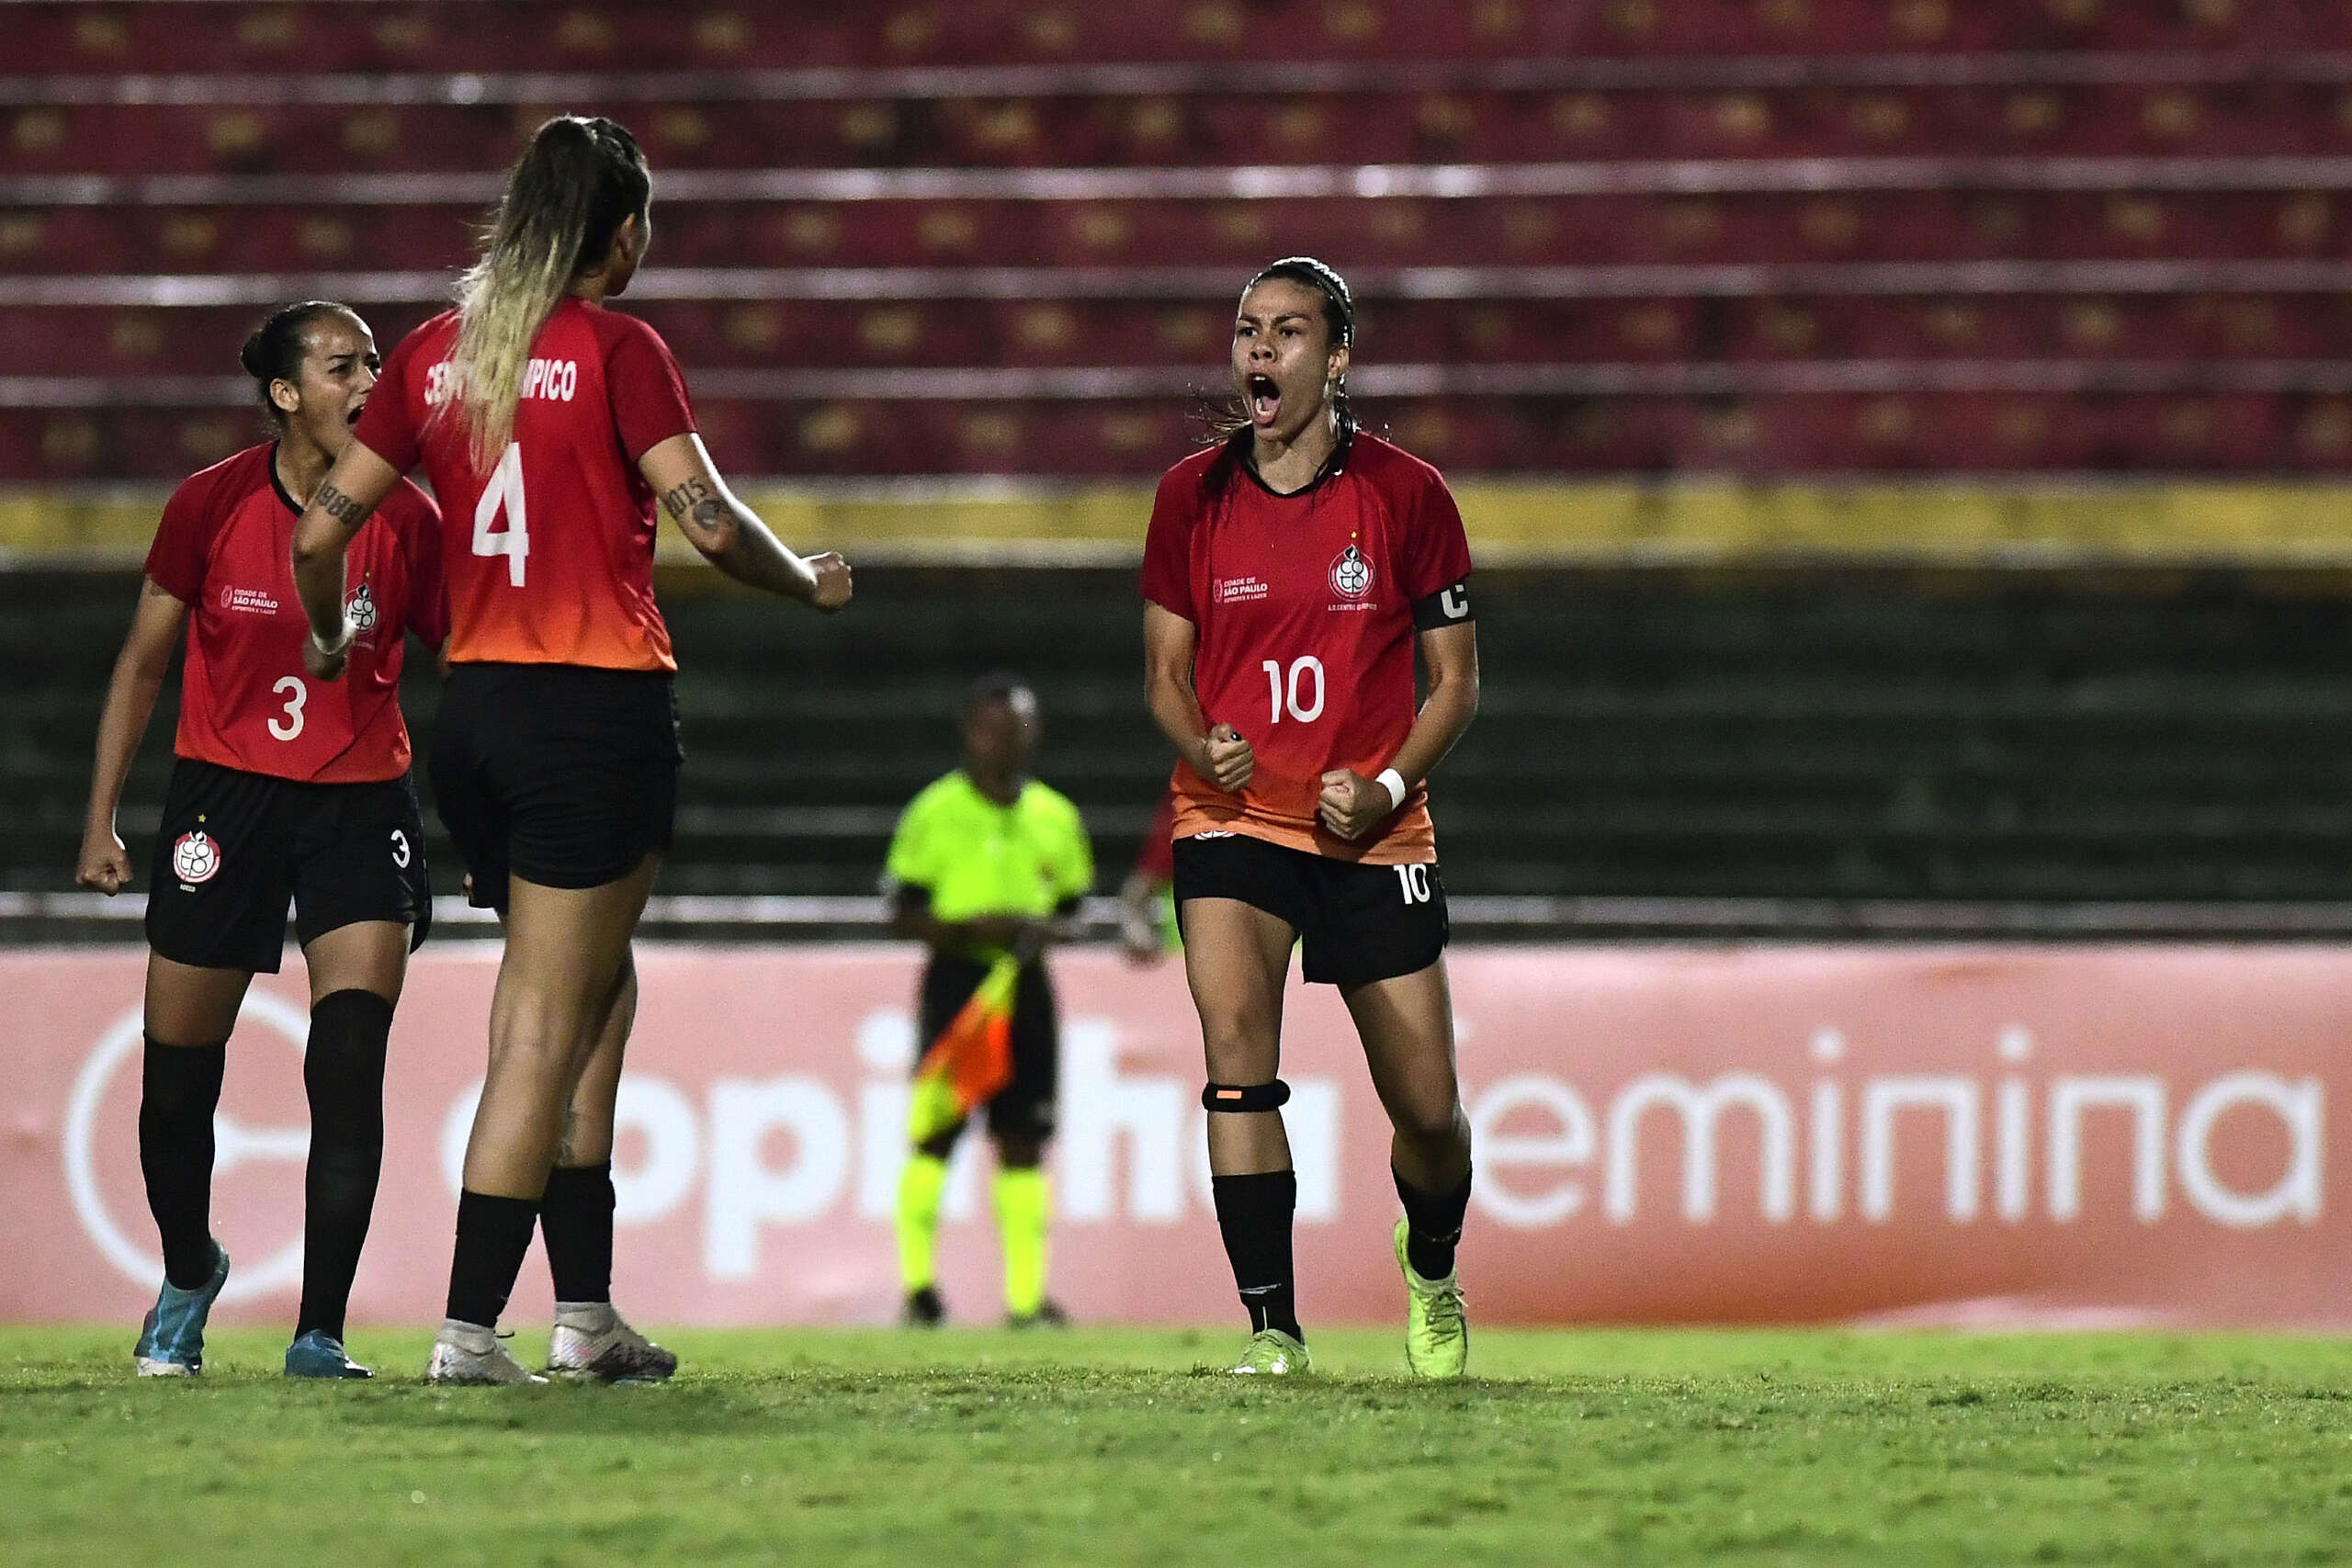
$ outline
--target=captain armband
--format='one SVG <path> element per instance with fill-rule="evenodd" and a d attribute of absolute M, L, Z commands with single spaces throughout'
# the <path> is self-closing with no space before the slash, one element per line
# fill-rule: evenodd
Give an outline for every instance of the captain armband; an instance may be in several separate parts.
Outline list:
<path fill-rule="evenodd" d="M 1202 1092 L 1203 1108 L 1211 1112 L 1244 1113 L 1277 1110 L 1291 1098 L 1290 1086 L 1279 1079 L 1267 1083 L 1243 1086 L 1208 1083 Z"/>
<path fill-rule="evenodd" d="M 1472 617 L 1467 593 L 1467 581 L 1464 578 L 1418 601 L 1412 607 L 1413 625 L 1417 630 L 1423 631 L 1468 623 Z"/>

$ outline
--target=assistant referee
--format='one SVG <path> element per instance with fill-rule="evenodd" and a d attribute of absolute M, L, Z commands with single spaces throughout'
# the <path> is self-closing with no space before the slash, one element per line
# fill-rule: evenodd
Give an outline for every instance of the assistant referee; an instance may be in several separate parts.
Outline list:
<path fill-rule="evenodd" d="M 1042 728 L 1036 696 L 1019 676 L 999 673 L 982 677 L 966 694 L 959 714 L 965 763 L 922 790 L 902 813 L 890 846 L 884 882 L 899 935 L 926 943 L 931 953 L 920 984 L 917 1058 L 939 1037 L 1001 956 L 1021 959 L 1011 1025 L 1012 1077 L 983 1108 L 997 1156 L 992 1194 L 1002 1244 L 1007 1320 L 1014 1327 L 1065 1321 L 1046 1292 L 1049 1190 L 1042 1159 L 1055 1126 L 1058 1043 L 1057 1002 L 1042 953 L 1069 934 L 1069 921 L 1094 879 L 1091 846 L 1078 810 L 1066 795 L 1028 775 Z M 897 1192 L 897 1230 L 908 1325 L 925 1327 L 945 1321 L 935 1277 L 935 1241 L 949 1157 L 965 1127 L 961 1122 L 911 1150 Z"/>

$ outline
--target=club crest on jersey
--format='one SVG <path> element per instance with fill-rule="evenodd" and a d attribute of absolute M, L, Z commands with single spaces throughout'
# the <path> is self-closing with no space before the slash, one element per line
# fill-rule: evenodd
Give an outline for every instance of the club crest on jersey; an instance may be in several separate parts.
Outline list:
<path fill-rule="evenodd" d="M 364 582 L 348 598 L 345 608 L 347 617 L 356 633 L 365 634 L 372 631 L 377 625 L 378 614 L 369 586 Z"/>
<path fill-rule="evenodd" d="M 173 845 L 171 862 L 175 875 L 183 886 L 191 888 L 211 879 L 220 869 L 222 858 L 217 842 L 200 828 L 183 834 Z"/>
<path fill-rule="evenodd" d="M 1351 543 L 1331 564 L 1329 579 L 1330 587 L 1335 593 L 1351 600 L 1361 600 L 1371 591 L 1374 579 L 1374 567 L 1354 543 Z"/>

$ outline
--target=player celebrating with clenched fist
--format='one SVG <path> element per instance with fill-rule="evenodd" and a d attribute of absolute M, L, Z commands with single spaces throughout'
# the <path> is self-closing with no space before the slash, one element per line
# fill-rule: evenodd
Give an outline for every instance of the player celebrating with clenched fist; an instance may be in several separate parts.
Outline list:
<path fill-rule="evenodd" d="M 383 1150 L 382 1094 L 389 1033 L 409 953 L 429 926 L 430 901 L 408 735 L 397 700 L 407 630 L 436 647 L 445 636 L 437 513 L 415 486 L 393 488 L 350 550 L 357 580 L 340 604 L 356 629 L 343 683 L 314 681 L 303 668 L 304 623 L 288 563 L 297 516 L 345 446 L 377 381 L 377 349 L 367 325 L 345 305 L 310 300 L 274 312 L 242 350 L 276 437 L 187 479 L 166 503 L 102 716 L 78 881 L 111 897 L 130 881 L 130 862 L 114 824 L 122 784 L 184 626 L 188 633 L 174 766 L 149 882 L 140 1160 L 164 1252 L 164 1281 L 134 1351 L 140 1376 L 192 1376 L 202 1371 L 205 1322 L 231 1266 L 209 1227 L 215 1120 L 229 1040 L 254 974 L 279 970 L 290 899 L 308 971 L 311 1014 L 302 1072 L 311 1111 L 301 1303 L 283 1369 L 291 1377 L 366 1378 L 344 1349 L 345 1305 L 371 1215 Z"/>
<path fill-rule="evenodd" d="M 1207 1064 L 1208 1148 L 1219 1228 L 1254 1335 L 1235 1372 L 1295 1374 L 1310 1364 L 1295 1303 L 1291 1232 L 1297 1189 L 1281 1113 L 1279 1031 L 1291 948 L 1302 945 L 1305 979 L 1340 987 L 1394 1130 L 1391 1166 L 1404 1210 L 1393 1244 L 1408 1291 L 1408 1364 L 1421 1377 L 1462 1376 L 1468 1336 L 1454 1257 L 1470 1189 L 1470 1137 L 1458 1090 L 1443 952 L 1449 927 L 1423 780 L 1466 729 L 1477 705 L 1478 668 L 1466 592 L 1470 559 L 1459 512 L 1437 471 L 1353 423 L 1344 389 L 1355 330 L 1352 297 L 1340 275 L 1318 260 L 1292 256 L 1259 272 L 1240 297 L 1231 361 L 1240 401 L 1215 445 L 1170 468 L 1158 488 L 1141 579 L 1148 706 L 1182 759 L 1174 773 L 1174 891 Z M 1416 711 L 1416 650 L 1428 671 L 1429 694 Z"/>
<path fill-rule="evenodd" d="M 559 1301 L 548 1366 L 562 1375 L 613 1382 L 667 1378 L 676 1359 L 630 1328 L 610 1302 L 615 1196 L 609 1164 L 619 1076 L 637 992 L 630 942 L 673 829 L 680 760 L 671 645 L 651 581 L 657 496 L 697 550 L 739 581 L 831 612 L 851 598 L 850 569 L 835 555 L 799 558 L 729 492 L 698 435 L 678 366 L 653 328 L 603 303 L 626 290 L 650 245 L 650 175 L 631 133 L 612 120 L 560 116 L 541 124 L 512 173 L 481 258 L 459 284 L 458 307 L 421 325 L 395 349 L 356 436 L 305 512 L 293 543 L 296 581 L 311 622 L 310 665 L 332 680 L 353 636 L 343 605 L 348 542 L 405 469 L 423 464 L 446 510 L 451 672 L 428 766 L 439 811 L 468 865 L 474 901 L 500 911 L 507 938 L 491 1010 L 487 1077 L 465 1157 L 447 1314 L 426 1375 L 438 1383 L 534 1382 L 494 1335 L 535 1229 L 543 1228 Z"/>

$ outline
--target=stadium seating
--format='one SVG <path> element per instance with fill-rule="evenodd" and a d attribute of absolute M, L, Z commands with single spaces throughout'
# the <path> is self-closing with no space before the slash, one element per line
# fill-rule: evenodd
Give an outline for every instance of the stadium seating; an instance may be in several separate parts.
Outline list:
<path fill-rule="evenodd" d="M 1184 385 L 1217 379 L 1225 299 L 1246 271 L 1280 251 L 1314 250 L 1356 276 L 1364 299 L 1363 404 L 1450 467 L 1503 471 L 2313 470 L 2337 463 L 2351 374 L 2341 255 L 2352 187 L 2352 13 L 2274 0 L 2131 6 L 2090 0 L 1344 0 L 1266 6 L 1216 0 L 1103 8 L 1022 0 L 872 7 L 601 7 L 443 2 L 391 6 L 13 6 L 11 39 L 30 73 L 0 82 L 0 481 L 172 479 L 234 426 L 233 344 L 266 299 L 314 292 L 358 294 L 388 343 L 438 301 L 519 139 L 551 108 L 611 111 L 639 130 L 658 171 L 659 247 L 635 304 L 676 341 L 736 471 L 811 475 L 993 472 L 1147 476 L 1181 450 Z M 1064 367 L 1119 372 L 1083 398 L 1014 377 L 855 381 L 880 369 Z"/>

